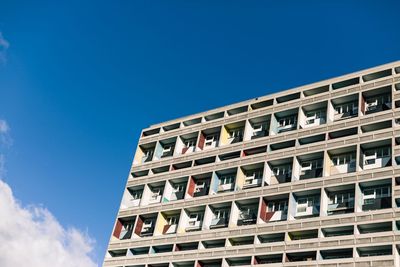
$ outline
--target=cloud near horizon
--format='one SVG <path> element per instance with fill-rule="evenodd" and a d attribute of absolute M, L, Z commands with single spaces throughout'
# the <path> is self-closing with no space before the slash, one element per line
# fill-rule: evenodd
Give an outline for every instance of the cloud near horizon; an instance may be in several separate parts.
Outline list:
<path fill-rule="evenodd" d="M 64 228 L 48 210 L 38 205 L 23 206 L 14 196 L 11 188 L 3 179 L 5 174 L 4 169 L 4 153 L 0 152 L 0 251 L 0 266 L 5 267 L 23 266 L 27 265 L 31 267 L 98 267 L 97 263 L 91 258 L 91 254 L 94 248 L 95 241 L 85 233 L 75 228 Z M 0 120 L 0 147 L 8 146 L 1 140 L 8 140 L 10 128 L 5 120 Z"/>

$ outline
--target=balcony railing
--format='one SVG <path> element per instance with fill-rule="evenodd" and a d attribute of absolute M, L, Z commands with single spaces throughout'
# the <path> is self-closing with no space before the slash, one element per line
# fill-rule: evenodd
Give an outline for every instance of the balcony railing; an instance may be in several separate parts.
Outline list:
<path fill-rule="evenodd" d="M 371 105 L 369 106 L 367 105 L 365 112 L 366 115 L 369 114 L 373 113 L 387 110 L 391 109 L 392 104 L 390 103 L 392 102 L 386 102 L 386 103 L 378 105 Z"/>
<path fill-rule="evenodd" d="M 195 197 L 205 196 L 208 195 L 209 186 L 208 185 L 200 188 L 196 188 L 196 189 L 193 195 Z"/>
<path fill-rule="evenodd" d="M 344 119 L 347 118 L 354 117 L 358 115 L 358 110 L 356 109 L 352 109 L 354 110 L 351 110 L 347 112 L 336 114 L 334 116 L 334 120 Z"/>
<path fill-rule="evenodd" d="M 303 174 L 300 175 L 300 180 L 313 178 L 322 177 L 323 168 L 314 168 L 316 169 L 302 171 Z"/>
<path fill-rule="evenodd" d="M 268 136 L 268 130 L 264 130 L 260 131 L 254 131 L 251 137 L 251 139 L 256 139 L 261 137 Z"/>
<path fill-rule="evenodd" d="M 247 179 L 247 177 L 243 186 L 244 189 L 248 188 L 257 187 L 261 185 L 262 178 L 259 178 Z"/>
<path fill-rule="evenodd" d="M 218 192 L 230 191 L 234 189 L 234 184 L 232 183 L 228 183 L 230 184 L 222 184 L 218 186 Z"/>
<path fill-rule="evenodd" d="M 274 175 L 277 180 L 281 183 L 286 183 L 291 181 L 291 179 L 292 173 L 290 172 L 288 173 L 281 174 L 275 175 Z"/>
<path fill-rule="evenodd" d="M 297 124 L 287 124 L 289 125 L 278 126 L 277 131 L 278 129 L 278 133 L 286 132 L 288 131 L 295 130 L 297 128 Z"/>
<path fill-rule="evenodd" d="M 186 232 L 197 231 L 201 230 L 202 222 L 203 221 L 189 221 L 188 225 L 185 229 Z"/>
<path fill-rule="evenodd" d="M 216 218 L 214 219 L 213 219 L 210 225 L 210 229 L 221 228 L 228 226 L 228 222 L 230 221 L 226 218 Z"/>
<path fill-rule="evenodd" d="M 252 213 L 241 213 L 239 216 L 239 220 L 238 218 L 237 225 L 239 226 L 244 225 L 248 225 L 255 224 L 256 222 L 257 216 L 256 212 Z"/>
<path fill-rule="evenodd" d="M 348 211 L 353 209 L 354 207 L 354 201 L 346 201 L 348 202 L 336 203 L 328 204 L 328 213 L 338 213 L 342 212 L 344 213 Z"/>
<path fill-rule="evenodd" d="M 354 172 L 356 169 L 356 162 L 355 160 L 350 162 L 349 163 L 337 165 L 331 166 L 330 171 L 330 173 L 331 175 L 343 173 L 347 173 Z"/>
<path fill-rule="evenodd" d="M 376 210 L 388 208 L 391 208 L 392 204 L 392 198 L 390 197 L 384 197 L 382 198 L 378 198 L 371 200 L 369 200 L 369 203 L 362 205 L 362 210 L 365 211 L 372 210 Z"/>

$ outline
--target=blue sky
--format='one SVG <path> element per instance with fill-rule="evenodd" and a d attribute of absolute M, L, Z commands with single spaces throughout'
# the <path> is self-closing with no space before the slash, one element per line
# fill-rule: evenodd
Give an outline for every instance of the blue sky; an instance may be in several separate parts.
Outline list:
<path fill-rule="evenodd" d="M 0 64 L 0 118 L 8 122 L 13 143 L 5 152 L 7 174 L 4 179 L 11 187 L 15 195 L 22 203 L 40 205 L 47 208 L 65 228 L 72 226 L 85 231 L 96 240 L 94 257 L 100 263 L 106 248 L 141 129 L 155 123 L 332 77 L 400 59 L 400 30 L 398 20 L 400 1 L 302 1 L 252 1 L 13 1 L 2 0 L 0 11 L 0 31 L 9 44 L 6 54 L 6 61 Z"/>

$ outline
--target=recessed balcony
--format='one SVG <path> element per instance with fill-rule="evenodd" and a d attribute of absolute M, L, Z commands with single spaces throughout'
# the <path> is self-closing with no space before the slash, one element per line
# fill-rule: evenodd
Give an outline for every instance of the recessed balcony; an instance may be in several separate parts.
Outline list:
<path fill-rule="evenodd" d="M 301 117 L 300 124 L 301 128 L 308 128 L 321 125 L 326 123 L 327 119 L 327 102 L 325 101 L 326 102 L 322 102 L 306 106 L 302 108 L 302 112 L 303 116 Z"/>
<path fill-rule="evenodd" d="M 264 170 L 264 165 L 265 164 L 261 163 L 260 164 L 256 164 L 245 166 L 240 167 L 240 172 L 238 176 L 238 184 L 239 182 L 242 177 L 243 181 L 242 189 L 246 189 L 253 188 L 261 186 L 263 178 Z"/>
<path fill-rule="evenodd" d="M 251 225 L 256 223 L 257 221 L 258 207 L 258 199 L 251 199 L 249 200 L 244 200 L 238 201 L 237 200 L 236 205 L 238 209 L 238 217 L 237 224 L 238 226 L 245 225 Z"/>
<path fill-rule="evenodd" d="M 358 94 L 354 94 L 354 95 L 345 96 L 340 98 L 334 99 L 331 101 L 333 106 L 334 111 L 334 115 L 333 120 L 335 121 L 340 120 L 347 119 L 358 116 L 359 107 L 358 106 Z"/>
<path fill-rule="evenodd" d="M 354 208 L 355 200 L 354 198 L 355 194 L 355 190 L 354 185 L 344 185 L 340 186 L 327 188 L 325 190 L 328 199 L 327 214 L 330 215 L 342 214 L 354 212 Z"/>
<path fill-rule="evenodd" d="M 212 218 L 209 227 L 210 229 L 223 228 L 228 226 L 230 216 L 231 206 L 230 208 L 230 203 L 225 203 L 223 204 L 215 204 L 210 206 L 212 214 Z"/>
<path fill-rule="evenodd" d="M 362 193 L 362 199 L 363 203 L 362 208 L 363 211 L 376 210 L 384 209 L 392 207 L 392 192 L 391 179 L 381 180 L 371 182 L 361 183 L 360 186 Z"/>
<path fill-rule="evenodd" d="M 157 214 L 145 214 L 147 215 L 143 215 L 139 216 L 138 220 L 136 224 L 135 233 L 137 234 L 141 237 L 145 237 L 152 236 L 154 232 L 156 220 L 157 218 Z"/>
<path fill-rule="evenodd" d="M 293 196 L 294 196 L 296 202 L 295 207 L 295 218 L 301 218 L 299 217 L 305 218 L 319 216 L 320 212 L 320 195 L 319 190 L 313 190 L 311 191 L 307 191 L 295 193 Z"/>
<path fill-rule="evenodd" d="M 387 86 L 387 87 L 380 88 L 365 92 L 363 92 L 362 105 L 364 108 L 363 112 L 366 115 L 391 109 L 392 107 L 391 90 L 391 86 Z"/>
<path fill-rule="evenodd" d="M 282 159 L 270 161 L 268 162 L 267 173 L 269 173 L 270 175 L 269 183 L 268 181 L 267 184 L 278 184 L 291 182 L 292 178 L 292 174 L 293 158 L 285 158 L 287 159 Z"/>
<path fill-rule="evenodd" d="M 200 150 L 203 150 L 215 148 L 219 146 L 219 142 L 220 138 L 221 127 L 215 127 L 217 128 L 207 129 L 201 132 L 199 139 L 198 146 Z"/>
<path fill-rule="evenodd" d="M 218 182 L 216 193 L 220 193 L 233 191 L 235 187 L 236 175 L 236 169 L 231 169 L 227 170 L 217 171 L 215 174 L 216 178 Z"/>
<path fill-rule="evenodd" d="M 297 108 L 295 109 L 287 110 L 276 113 L 271 124 L 271 131 L 273 134 L 277 134 L 289 131 L 296 130 L 297 128 L 298 114 L 298 110 Z"/>
<path fill-rule="evenodd" d="M 167 211 L 161 213 L 161 217 L 163 222 L 162 234 L 165 235 L 170 234 L 174 234 L 177 232 L 180 214 L 180 211 Z"/>
<path fill-rule="evenodd" d="M 190 208 L 186 209 L 182 219 L 184 223 L 186 223 L 185 227 L 184 225 L 184 230 L 187 232 L 199 231 L 202 229 L 205 210 L 205 208 L 203 207 L 193 207 L 195 208 Z"/>
<path fill-rule="evenodd" d="M 362 166 L 363 170 L 366 170 L 386 167 L 392 165 L 392 153 L 391 140 L 384 140 L 376 142 L 364 144 L 361 145 L 362 161 Z"/>
<path fill-rule="evenodd" d="M 263 222 L 271 222 L 282 221 L 287 220 L 288 212 L 288 207 L 289 195 L 285 194 L 284 195 L 270 196 L 264 197 L 262 201 L 261 207 L 260 218 Z"/>
<path fill-rule="evenodd" d="M 355 172 L 356 170 L 356 153 L 355 151 L 357 150 L 356 146 L 351 146 L 351 147 L 336 149 L 328 151 L 328 154 L 330 158 L 331 164 L 329 172 L 331 176 L 332 175 L 348 173 Z"/>
<path fill-rule="evenodd" d="M 210 185 L 212 173 L 205 173 L 207 174 L 203 174 L 194 176 L 193 175 L 189 181 L 188 191 L 188 195 L 192 196 L 193 197 L 199 197 L 209 195 Z"/>
<path fill-rule="evenodd" d="M 156 184 L 152 184 L 148 185 L 150 193 L 149 194 L 148 204 L 152 204 L 159 203 L 161 202 L 164 191 L 164 189 L 165 183 L 154 183 Z"/>
<path fill-rule="evenodd" d="M 132 236 L 134 229 L 134 228 L 136 217 L 134 216 L 135 217 L 121 218 L 120 218 L 117 220 L 113 235 L 115 237 L 119 239 L 119 240 L 123 240 L 130 239 Z"/>
<path fill-rule="evenodd" d="M 245 138 L 247 140 L 251 140 L 267 136 L 269 135 L 270 121 L 270 115 L 266 116 L 265 116 L 254 118 L 249 120 L 249 126 L 246 131 Z"/>
<path fill-rule="evenodd" d="M 322 151 L 317 153 L 312 154 L 299 156 L 298 159 L 300 166 L 300 177 L 299 175 L 300 180 L 322 177 L 323 173 L 323 155 Z"/>
<path fill-rule="evenodd" d="M 238 143 L 243 141 L 245 124 L 245 121 L 240 121 L 242 122 L 237 122 L 225 125 L 222 130 L 221 139 L 221 145 L 226 145 L 231 144 Z"/>

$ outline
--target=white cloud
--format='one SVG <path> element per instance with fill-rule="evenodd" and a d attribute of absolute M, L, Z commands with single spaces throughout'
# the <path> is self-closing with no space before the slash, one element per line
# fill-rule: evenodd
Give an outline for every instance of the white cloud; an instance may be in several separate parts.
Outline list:
<path fill-rule="evenodd" d="M 12 190 L 9 185 L 2 180 L 4 177 L 4 154 L 0 153 L 0 267 L 7 267 L 21 266 L 40 267 L 96 267 L 98 266 L 91 257 L 95 241 L 86 234 L 75 228 L 64 228 L 48 210 L 38 205 L 23 206 L 13 195 Z M 9 130 L 8 124 L 4 120 L 0 120 L 0 135 L 8 134 Z"/>
<path fill-rule="evenodd" d="M 9 47 L 9 43 L 3 36 L 2 32 L 0 32 L 0 63 L 6 63 L 6 52 Z"/>

